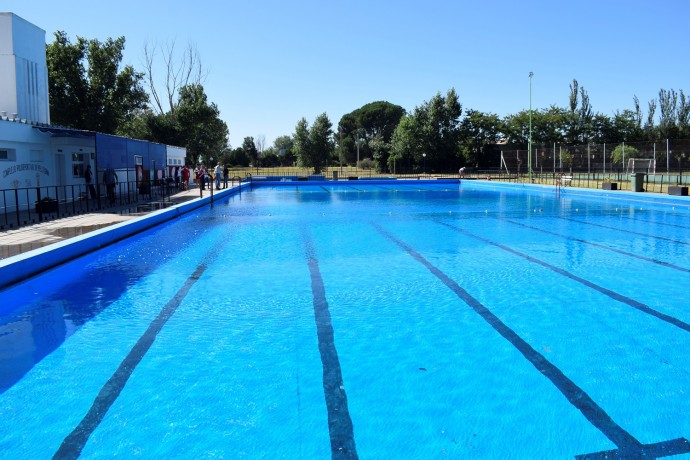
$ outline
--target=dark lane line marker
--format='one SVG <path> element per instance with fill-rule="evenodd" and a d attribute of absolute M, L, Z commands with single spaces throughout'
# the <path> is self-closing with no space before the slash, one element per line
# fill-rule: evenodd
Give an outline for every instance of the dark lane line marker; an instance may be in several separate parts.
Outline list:
<path fill-rule="evenodd" d="M 675 224 L 664 222 L 656 221 L 648 219 L 644 219 L 637 216 L 621 215 L 616 214 L 618 217 L 623 218 L 627 220 L 643 222 L 650 223 L 650 224 L 664 226 L 678 228 L 686 230 L 690 230 L 690 226 Z M 681 214 L 673 213 L 672 216 L 683 217 Z"/>
<path fill-rule="evenodd" d="M 683 438 L 654 444 L 644 445 L 612 420 L 610 416 L 584 391 L 571 380 L 558 368 L 537 351 L 482 304 L 447 275 L 424 258 L 421 254 L 377 224 L 371 224 L 386 237 L 404 250 L 417 261 L 423 265 L 494 329 L 510 343 L 541 373 L 552 382 L 568 401 L 584 415 L 586 419 L 619 448 L 613 452 L 617 455 L 610 458 L 640 459 L 649 458 L 648 453 L 671 455 L 690 452 L 690 443 Z M 580 458 L 605 458 L 598 453 L 585 455 Z"/>
<path fill-rule="evenodd" d="M 323 281 L 311 238 L 307 230 L 303 228 L 303 236 L 305 247 L 305 253 L 310 271 L 315 320 L 317 330 L 318 344 L 323 370 L 323 386 L 328 416 L 328 426 L 333 459 L 358 459 L 355 443 L 353 426 L 348 407 L 346 394 L 342 378 L 342 374 L 334 339 L 334 333 Z"/>
<path fill-rule="evenodd" d="M 465 235 L 476 239 L 485 243 L 499 248 L 549 269 L 557 273 L 597 291 L 613 299 L 670 324 L 690 333 L 690 324 L 679 319 L 653 309 L 645 304 L 603 287 L 541 260 L 520 252 L 504 245 L 485 238 L 468 231 L 449 224 L 444 222 L 436 222 Z"/>
<path fill-rule="evenodd" d="M 58 450 L 52 458 L 57 459 L 74 459 L 78 458 L 90 436 L 104 418 L 108 410 L 119 395 L 133 372 L 153 343 L 157 335 L 179 306 L 186 296 L 191 288 L 198 280 L 207 267 L 207 264 L 201 264 L 150 324 L 148 328 L 133 347 L 115 372 L 103 386 L 86 415 L 75 429 L 66 437 Z"/>
<path fill-rule="evenodd" d="M 595 223 L 587 221 L 560 216 L 555 216 L 556 218 L 571 221 L 576 223 L 598 227 L 607 229 L 616 230 L 622 232 L 645 237 L 655 239 L 686 245 L 690 245 L 690 242 L 681 241 L 670 238 L 652 235 L 647 234 L 630 230 Z"/>
<path fill-rule="evenodd" d="M 607 246 L 582 239 L 568 236 L 523 223 L 507 219 L 502 219 L 509 223 L 540 232 L 589 245 L 627 256 L 635 258 L 687 273 L 690 273 L 690 269 L 656 259 L 650 258 Z"/>

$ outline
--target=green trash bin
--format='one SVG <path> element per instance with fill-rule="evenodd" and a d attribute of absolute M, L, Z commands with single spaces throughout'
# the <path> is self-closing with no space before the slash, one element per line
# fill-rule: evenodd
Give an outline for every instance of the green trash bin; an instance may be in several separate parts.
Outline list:
<path fill-rule="evenodd" d="M 631 190 L 634 192 L 644 192 L 644 185 L 645 173 L 634 173 L 630 176 L 631 184 Z"/>
<path fill-rule="evenodd" d="M 332 171 L 332 180 L 337 181 L 338 179 L 338 171 Z"/>

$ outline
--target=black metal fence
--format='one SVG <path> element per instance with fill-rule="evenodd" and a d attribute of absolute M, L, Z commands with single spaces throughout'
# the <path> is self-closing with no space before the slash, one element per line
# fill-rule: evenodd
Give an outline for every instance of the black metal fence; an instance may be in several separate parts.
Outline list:
<path fill-rule="evenodd" d="M 530 156 L 527 150 L 501 149 L 500 160 L 496 166 L 508 173 L 526 174 L 531 166 L 532 171 L 541 173 L 578 172 L 612 174 L 638 172 L 642 167 L 647 174 L 669 174 L 673 172 L 681 173 L 690 171 L 690 140 L 676 139 L 644 142 L 625 142 L 610 144 L 547 144 L 533 147 Z"/>
<path fill-rule="evenodd" d="M 179 191 L 179 184 L 162 181 L 152 185 L 148 183 L 138 184 L 134 182 L 122 182 L 115 185 L 111 194 L 104 184 L 92 190 L 85 184 L 77 185 L 35 187 L 0 190 L 0 230 L 6 230 L 59 218 L 99 211 L 114 212 L 118 209 L 136 209 L 137 205 L 154 201 L 169 201 L 171 196 Z"/>
<path fill-rule="evenodd" d="M 467 179 L 475 179 L 492 180 L 515 183 L 531 183 L 561 187 L 572 187 L 615 190 L 640 191 L 654 193 L 673 194 L 670 188 L 690 186 L 690 174 L 683 174 L 679 172 L 648 174 L 641 172 L 641 176 L 621 170 L 606 173 L 586 172 L 561 173 L 545 172 L 533 172 L 531 179 L 526 171 L 519 173 L 506 173 L 506 171 L 495 168 L 488 170 L 469 170 L 463 175 Z M 642 184 L 641 191 L 638 181 Z"/>

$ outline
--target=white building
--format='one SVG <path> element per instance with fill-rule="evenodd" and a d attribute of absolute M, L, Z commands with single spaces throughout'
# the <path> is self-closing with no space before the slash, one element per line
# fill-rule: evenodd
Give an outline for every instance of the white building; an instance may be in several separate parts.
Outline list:
<path fill-rule="evenodd" d="M 50 123 L 48 92 L 48 74 L 46 62 L 45 43 L 45 31 L 11 13 L 0 13 L 0 79 L 2 86 L 0 93 L 0 108 L 3 119 L 18 118 L 26 122 Z"/>
<path fill-rule="evenodd" d="M 0 13 L 0 214 L 28 206 L 37 198 L 38 193 L 63 201 L 82 196 L 85 190 L 84 171 L 89 164 L 94 172 L 97 188 L 105 170 L 109 165 L 117 171 L 120 183 L 132 181 L 132 187 L 138 188 L 142 182 L 148 182 L 175 174 L 175 167 L 184 163 L 186 149 L 99 133 L 59 127 L 50 125 L 48 77 L 46 58 L 45 31 L 12 13 Z"/>

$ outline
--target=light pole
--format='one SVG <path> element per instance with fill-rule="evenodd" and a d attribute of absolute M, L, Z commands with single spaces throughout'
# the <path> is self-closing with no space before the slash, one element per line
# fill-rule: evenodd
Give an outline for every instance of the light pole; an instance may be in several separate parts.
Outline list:
<path fill-rule="evenodd" d="M 356 142 L 357 152 L 357 161 L 356 165 L 358 169 L 359 168 L 360 158 L 360 149 L 361 137 L 360 139 L 358 135 Z"/>
<path fill-rule="evenodd" d="M 342 177 L 342 128 L 339 124 L 339 136 L 340 140 L 339 145 L 339 152 L 340 174 Z"/>
<path fill-rule="evenodd" d="M 529 147 L 528 154 L 528 164 L 529 182 L 532 183 L 532 168 L 531 161 L 532 139 L 531 140 L 532 132 L 532 82 L 533 72 L 529 72 L 530 94 L 530 98 L 529 121 L 529 132 L 528 149 Z"/>
<path fill-rule="evenodd" d="M 423 153 L 424 164 L 423 173 L 424 174 L 426 174 L 425 159 L 426 161 L 426 153 Z"/>

